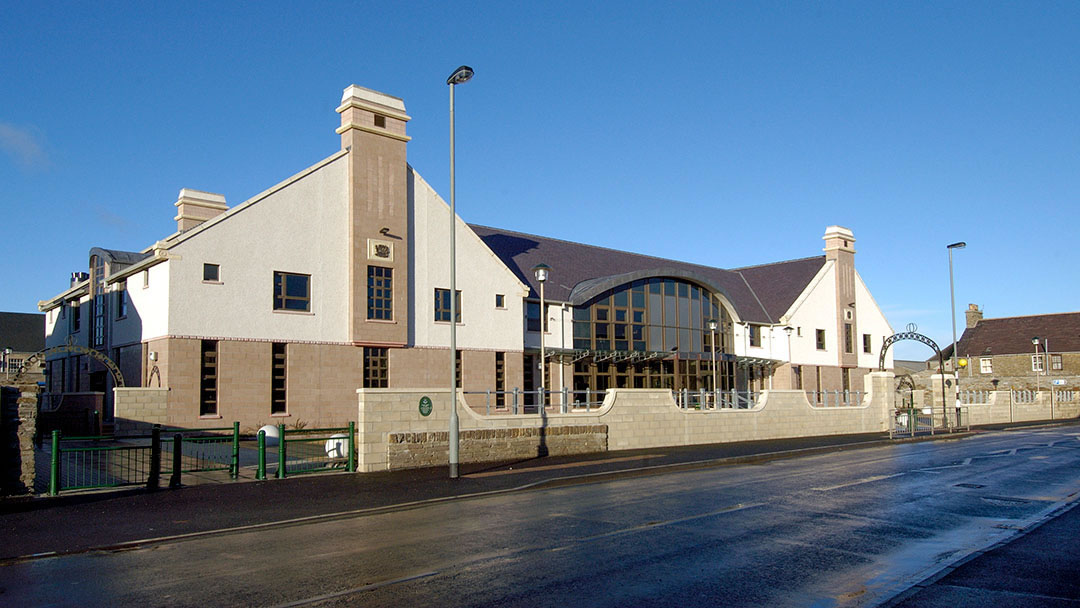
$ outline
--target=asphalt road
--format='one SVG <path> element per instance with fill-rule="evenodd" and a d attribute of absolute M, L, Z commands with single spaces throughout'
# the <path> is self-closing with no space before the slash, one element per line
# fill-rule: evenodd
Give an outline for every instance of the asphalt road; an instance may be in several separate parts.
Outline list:
<path fill-rule="evenodd" d="M 1075 426 L 980 435 L 957 441 L 909 443 L 745 465 L 695 470 L 442 502 L 429 502 L 363 515 L 139 545 L 124 551 L 104 551 L 10 563 L 0 567 L 0 604 L 18 606 L 170 605 L 557 606 L 703 606 L 864 606 L 887 601 L 971 555 L 1010 538 L 1062 508 L 1080 488 L 1080 433 Z"/>

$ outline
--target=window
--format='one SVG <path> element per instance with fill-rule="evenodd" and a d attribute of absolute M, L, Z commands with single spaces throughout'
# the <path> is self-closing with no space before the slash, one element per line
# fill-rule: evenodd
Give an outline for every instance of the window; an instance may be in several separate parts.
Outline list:
<path fill-rule="evenodd" d="M 388 387 L 388 349 L 384 347 L 364 347 L 364 361 L 363 388 L 384 388 Z"/>
<path fill-rule="evenodd" d="M 310 275 L 288 273 L 274 271 L 274 297 L 273 310 L 282 310 L 310 312 L 311 297 L 310 292 Z"/>
<path fill-rule="evenodd" d="M 115 300 L 116 318 L 119 319 L 126 317 L 127 311 L 127 304 L 126 281 L 118 284 L 118 286 L 115 292 Z"/>
<path fill-rule="evenodd" d="M 540 306 L 539 302 L 526 302 L 526 327 L 527 331 L 540 332 L 541 322 Z M 545 323 L 545 332 L 547 328 Z"/>
<path fill-rule="evenodd" d="M 435 307 L 434 320 L 437 322 L 449 322 L 451 317 L 451 304 L 448 289 L 435 288 Z M 461 323 L 461 290 L 455 290 L 454 314 L 456 323 Z"/>
<path fill-rule="evenodd" d="M 816 348 L 819 350 L 826 350 L 826 337 L 824 329 L 816 329 Z"/>
<path fill-rule="evenodd" d="M 6 363 L 7 365 L 7 371 L 9 374 L 13 374 L 17 373 L 23 364 L 23 360 L 20 358 L 8 358 Z"/>
<path fill-rule="evenodd" d="M 374 116 L 374 127 L 385 128 L 386 124 L 386 117 L 382 115 L 376 114 Z"/>
<path fill-rule="evenodd" d="M 81 327 L 80 303 L 77 300 L 70 303 L 71 311 L 70 319 L 71 333 L 76 333 L 80 331 Z"/>
<path fill-rule="evenodd" d="M 505 294 L 495 294 L 495 307 L 500 309 L 505 308 Z"/>
<path fill-rule="evenodd" d="M 980 358 L 980 373 L 985 374 L 992 374 L 993 372 L 992 358 L 988 357 Z"/>
<path fill-rule="evenodd" d="M 150 279 L 149 270 L 142 270 L 142 277 L 143 281 L 142 288 L 148 288 L 150 283 Z"/>
<path fill-rule="evenodd" d="M 844 323 L 845 353 L 854 353 L 853 330 L 852 324 L 848 323 Z"/>
<path fill-rule="evenodd" d="M 455 384 L 458 388 L 462 388 L 462 379 L 463 375 L 462 364 L 462 350 L 455 350 Z"/>
<path fill-rule="evenodd" d="M 1044 366 L 1043 357 L 1042 353 L 1037 355 L 1032 355 L 1031 359 L 1032 361 L 1032 371 L 1036 372 L 1040 372 L 1044 371 Z"/>
<path fill-rule="evenodd" d="M 106 345 L 107 295 L 105 291 L 105 265 L 104 256 L 94 255 L 91 259 L 91 275 L 90 290 L 91 300 L 92 338 L 91 343 L 93 347 L 102 351 Z"/>
<path fill-rule="evenodd" d="M 749 338 L 750 346 L 755 347 L 761 347 L 761 327 L 756 325 L 750 324 L 748 326 Z"/>
<path fill-rule="evenodd" d="M 286 391 L 287 343 L 272 343 L 271 354 L 271 415 L 285 415 L 287 411 Z"/>
<path fill-rule="evenodd" d="M 802 390 L 803 387 L 802 382 L 802 371 L 801 366 L 796 365 L 792 366 L 793 384 L 793 390 Z"/>
<path fill-rule="evenodd" d="M 505 394 L 505 381 L 506 377 L 505 356 L 505 352 L 495 352 L 495 403 L 496 407 L 505 407 L 506 403 Z"/>
<path fill-rule="evenodd" d="M 200 396 L 200 416 L 214 416 L 218 414 L 217 394 L 218 362 L 216 340 L 201 340 L 201 373 Z"/>
<path fill-rule="evenodd" d="M 220 282 L 220 268 L 218 264 L 203 263 L 203 282 L 209 282 L 216 283 Z"/>
<path fill-rule="evenodd" d="M 1062 355 L 1058 354 L 1051 354 L 1051 364 L 1052 370 L 1059 371 L 1063 369 Z"/>
<path fill-rule="evenodd" d="M 393 320 L 392 269 L 387 267 L 373 266 L 368 266 L 367 289 L 367 318 L 374 320 Z"/>
<path fill-rule="evenodd" d="M 871 338 L 871 334 L 863 334 L 863 352 L 868 354 L 872 353 Z"/>

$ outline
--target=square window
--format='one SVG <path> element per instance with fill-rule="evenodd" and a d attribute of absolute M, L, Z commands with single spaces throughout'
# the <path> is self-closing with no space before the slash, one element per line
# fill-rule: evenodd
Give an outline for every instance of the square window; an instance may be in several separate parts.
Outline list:
<path fill-rule="evenodd" d="M 381 128 L 385 128 L 386 124 L 386 117 L 382 115 L 376 114 L 374 116 L 374 126 Z"/>
<path fill-rule="evenodd" d="M 311 299 L 310 286 L 310 275 L 298 274 L 274 271 L 274 287 L 273 310 L 281 310 L 310 312 Z"/>
<path fill-rule="evenodd" d="M 1058 354 L 1051 354 L 1051 366 L 1053 370 L 1059 371 L 1063 369 L 1062 355 Z"/>
<path fill-rule="evenodd" d="M 451 304 L 448 289 L 435 288 L 435 305 L 434 320 L 437 322 L 449 322 L 451 317 Z M 455 289 L 454 316 L 457 323 L 461 323 L 461 291 Z"/>
<path fill-rule="evenodd" d="M 993 372 L 992 358 L 986 357 L 980 359 L 980 373 L 985 374 L 992 374 Z"/>
<path fill-rule="evenodd" d="M 203 282 L 220 282 L 220 266 L 217 264 L 203 263 Z"/>

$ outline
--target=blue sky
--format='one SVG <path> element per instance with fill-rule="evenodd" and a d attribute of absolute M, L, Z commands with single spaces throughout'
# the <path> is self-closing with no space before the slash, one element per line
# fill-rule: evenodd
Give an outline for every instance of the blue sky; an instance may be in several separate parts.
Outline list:
<path fill-rule="evenodd" d="M 958 327 L 967 302 L 979 303 L 989 318 L 1076 310 L 1079 293 L 1074 248 L 1080 216 L 1080 2 L 1020 2 L 396 3 L 89 3 L 11 2 L 0 17 L 0 238 L 6 263 L 0 265 L 0 311 L 35 312 L 37 302 L 65 290 L 70 271 L 85 270 L 91 246 L 137 251 L 174 232 L 177 191 L 185 187 L 222 193 L 233 206 L 339 149 L 337 105 L 343 88 L 353 83 L 402 97 L 410 115 L 409 163 L 446 197 L 448 182 L 447 76 L 461 63 L 476 69 L 475 79 L 458 88 L 458 212 L 471 222 L 727 268 L 819 255 L 826 225 L 849 226 L 857 236 L 857 268 L 896 331 L 912 322 L 943 346 L 951 340 L 947 243 L 964 240 L 969 246 L 955 255 Z M 931 352 L 918 343 L 900 343 L 897 357 L 925 359 Z"/>

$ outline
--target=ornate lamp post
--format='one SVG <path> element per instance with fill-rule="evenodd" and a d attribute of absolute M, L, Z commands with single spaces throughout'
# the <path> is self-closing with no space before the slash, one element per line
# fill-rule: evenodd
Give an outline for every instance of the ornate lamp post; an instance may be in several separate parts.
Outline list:
<path fill-rule="evenodd" d="M 712 388 L 715 404 L 718 405 L 718 401 L 717 397 L 719 393 L 719 389 L 717 383 L 716 352 L 716 331 L 718 327 L 718 323 L 716 319 L 709 319 L 707 323 L 710 331 L 710 338 L 712 365 Z"/>
<path fill-rule="evenodd" d="M 457 379 L 456 336 L 457 313 L 456 297 L 456 224 L 455 185 L 455 130 L 454 97 L 455 86 L 468 81 L 474 73 L 471 67 L 459 66 L 446 81 L 449 86 L 450 148 L 450 244 L 449 248 L 450 262 L 450 359 L 451 363 L 450 384 L 449 463 L 449 478 L 459 478 L 459 422 L 456 409 L 457 401 Z"/>
<path fill-rule="evenodd" d="M 539 369 L 540 369 L 540 387 L 539 396 L 541 409 L 546 407 L 546 370 L 545 335 L 546 315 L 544 289 L 544 285 L 552 268 L 546 264 L 540 263 L 532 268 L 534 275 L 540 286 L 540 349 L 541 353 Z"/>

